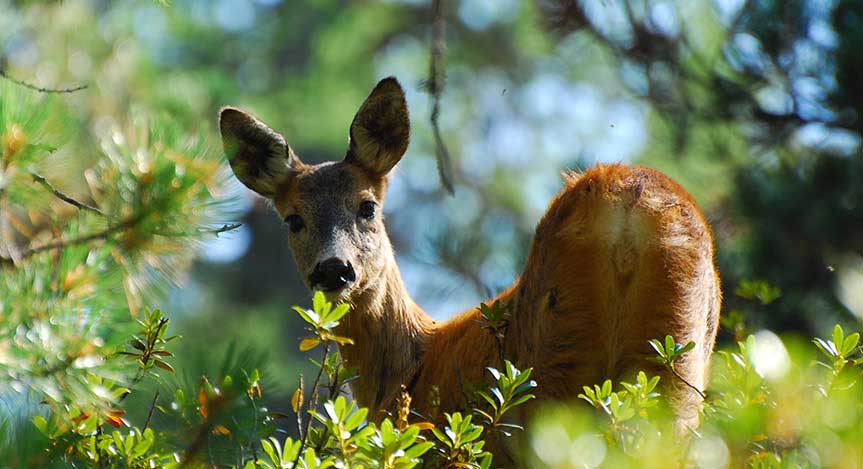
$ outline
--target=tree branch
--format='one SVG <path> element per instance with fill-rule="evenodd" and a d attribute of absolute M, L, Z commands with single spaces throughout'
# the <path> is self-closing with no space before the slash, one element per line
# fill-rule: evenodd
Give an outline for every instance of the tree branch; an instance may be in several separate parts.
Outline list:
<path fill-rule="evenodd" d="M 116 233 L 129 228 L 138 223 L 143 218 L 143 214 L 127 219 L 117 224 L 100 231 L 70 239 L 65 240 L 61 239 L 33 248 L 26 249 L 20 252 L 19 260 L 25 259 L 39 253 L 55 249 L 59 249 L 74 245 L 89 243 L 89 242 L 103 240 Z M 15 265 L 12 259 L 0 257 L 0 265 Z"/>
<path fill-rule="evenodd" d="M 140 222 L 144 217 L 144 215 L 139 215 L 125 220 L 117 224 L 100 231 L 70 239 L 53 241 L 43 245 L 33 248 L 29 248 L 21 251 L 17 261 L 25 259 L 39 253 L 55 249 L 61 249 L 69 246 L 104 240 L 116 233 L 132 227 Z M 197 234 L 211 233 L 217 235 L 237 228 L 243 224 L 238 223 L 226 224 L 219 228 L 198 230 Z M 12 259 L 0 256 L 0 267 L 5 266 L 12 266 L 17 262 Z M 158 235 L 178 237 L 185 236 L 192 236 L 188 234 L 154 233 Z"/>
<path fill-rule="evenodd" d="M 443 4 L 444 0 L 433 0 L 432 9 L 433 18 L 429 76 L 426 83 L 426 89 L 432 98 L 432 108 L 430 116 L 430 121 L 434 134 L 438 171 L 442 184 L 450 195 L 454 194 L 452 175 L 451 158 L 442 137 L 438 121 L 440 110 L 440 99 L 445 83 L 445 74 L 443 62 L 443 53 L 445 46 L 445 20 Z"/>
<path fill-rule="evenodd" d="M 154 395 L 154 397 L 150 407 L 149 410 L 145 423 L 142 429 L 142 432 L 147 429 L 150 423 L 153 413 L 155 407 L 159 396 L 159 391 L 157 390 Z"/>
<path fill-rule="evenodd" d="M 55 188 L 55 187 L 42 176 L 36 173 L 31 172 L 30 174 L 34 180 L 43 186 L 55 196 L 61 200 L 80 209 L 87 210 L 98 214 L 101 216 L 105 216 L 103 212 L 97 208 L 83 202 L 79 201 Z"/>
<path fill-rule="evenodd" d="M 86 89 L 88 85 L 79 85 L 67 88 L 52 88 L 40 87 L 13 77 L 6 72 L 3 68 L 0 68 L 0 77 L 18 85 L 42 93 L 72 93 Z"/>

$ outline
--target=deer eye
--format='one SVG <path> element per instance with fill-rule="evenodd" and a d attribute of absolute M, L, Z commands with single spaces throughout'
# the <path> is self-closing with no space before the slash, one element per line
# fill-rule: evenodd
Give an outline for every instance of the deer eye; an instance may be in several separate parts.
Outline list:
<path fill-rule="evenodd" d="M 376 206 L 375 202 L 371 201 L 365 201 L 360 204 L 358 215 L 363 218 L 369 220 L 374 218 L 376 210 Z"/>
<path fill-rule="evenodd" d="M 300 231 L 304 228 L 304 223 L 302 219 L 299 215 L 293 214 L 289 215 L 285 218 L 285 222 L 288 226 L 291 232 L 296 233 Z"/>

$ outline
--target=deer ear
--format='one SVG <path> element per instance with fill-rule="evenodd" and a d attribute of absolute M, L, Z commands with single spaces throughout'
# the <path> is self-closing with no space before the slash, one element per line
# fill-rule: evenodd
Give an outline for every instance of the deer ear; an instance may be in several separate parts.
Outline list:
<path fill-rule="evenodd" d="M 273 130 L 246 112 L 230 107 L 225 107 L 220 112 L 219 125 L 225 153 L 237 178 L 250 189 L 265 197 L 275 197 L 277 188 L 287 182 L 302 163 L 289 146 L 283 136 Z"/>
<path fill-rule="evenodd" d="M 350 142 L 345 161 L 359 166 L 379 176 L 384 176 L 397 164 L 407 149 L 410 137 L 410 122 L 405 96 L 401 86 L 394 77 L 388 77 L 378 83 L 359 109 L 350 127 Z"/>

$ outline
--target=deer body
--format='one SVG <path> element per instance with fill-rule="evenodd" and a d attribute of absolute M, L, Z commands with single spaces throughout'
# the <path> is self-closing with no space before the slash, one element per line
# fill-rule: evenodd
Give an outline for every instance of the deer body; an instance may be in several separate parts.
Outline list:
<path fill-rule="evenodd" d="M 539 223 L 523 275 L 495 299 L 507 302 L 511 317 L 502 342 L 504 356 L 521 368 L 533 366 L 539 399 L 573 399 L 583 386 L 621 377 L 635 369 L 666 373 L 647 359 L 653 355 L 647 340 L 672 335 L 679 344 L 694 340 L 698 346 L 676 364 L 676 371 L 695 387 L 703 390 L 717 326 L 720 303 L 719 279 L 713 263 L 713 242 L 709 227 L 692 198 L 671 179 L 652 169 L 619 165 L 598 165 L 584 172 L 565 174 L 565 185 Z M 409 124 L 403 92 L 394 78 L 382 80 L 361 107 L 351 126 L 349 148 L 343 161 L 312 166 L 301 163 L 282 137 L 249 115 L 232 108 L 223 109 L 220 124 L 227 155 L 239 180 L 271 201 L 290 226 L 290 243 L 299 268 L 310 287 L 323 290 L 331 300 L 350 302 L 353 307 L 340 326 L 340 334 L 351 337 L 356 344 L 341 347 L 346 361 L 359 369 L 359 378 L 352 386 L 356 399 L 376 416 L 378 411 L 390 410 L 402 384 L 408 387 L 420 412 L 428 410 L 431 387 L 438 386 L 441 412 L 460 410 L 466 405 L 464 383 L 481 381 L 486 366 L 500 366 L 498 342 L 481 326 L 478 309 L 471 309 L 445 322 L 435 322 L 413 301 L 406 290 L 378 211 L 384 200 L 388 173 L 408 148 Z M 663 379 L 680 424 L 697 425 L 700 395 L 667 376 Z"/>

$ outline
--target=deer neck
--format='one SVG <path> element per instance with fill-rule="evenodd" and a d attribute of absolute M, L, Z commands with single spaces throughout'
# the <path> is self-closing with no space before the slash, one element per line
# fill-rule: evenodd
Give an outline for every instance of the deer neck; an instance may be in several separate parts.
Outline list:
<path fill-rule="evenodd" d="M 370 407 L 373 417 L 379 410 L 385 410 L 396 396 L 402 384 L 409 386 L 418 374 L 428 339 L 435 323 L 413 300 L 407 292 L 391 251 L 387 250 L 387 261 L 381 277 L 353 299 L 353 310 L 345 316 L 339 332 L 354 340 L 354 345 L 341 346 L 341 351 L 348 367 L 358 367 L 359 379 L 351 384 L 354 395 L 361 405 Z"/>

